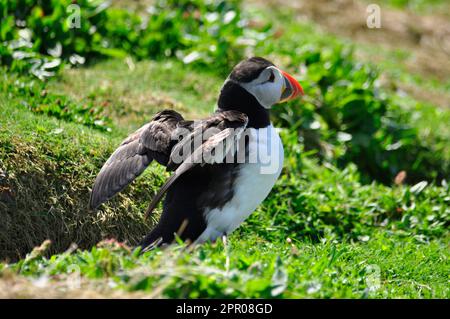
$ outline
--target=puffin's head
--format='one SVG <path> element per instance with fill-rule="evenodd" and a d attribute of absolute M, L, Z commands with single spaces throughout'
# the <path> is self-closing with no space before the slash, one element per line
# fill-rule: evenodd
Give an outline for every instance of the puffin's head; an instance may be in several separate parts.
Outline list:
<path fill-rule="evenodd" d="M 226 82 L 231 82 L 238 85 L 244 89 L 250 94 L 265 108 L 270 109 L 272 105 L 290 100 L 304 94 L 302 87 L 292 76 L 276 67 L 272 62 L 260 57 L 252 57 L 241 62 L 234 67 Z"/>

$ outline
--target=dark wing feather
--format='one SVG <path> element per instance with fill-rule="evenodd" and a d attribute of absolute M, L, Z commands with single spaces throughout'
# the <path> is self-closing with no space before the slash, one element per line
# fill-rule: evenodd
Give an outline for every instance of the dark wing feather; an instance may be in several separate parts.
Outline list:
<path fill-rule="evenodd" d="M 92 191 L 90 201 L 90 207 L 95 208 L 112 197 L 123 189 L 145 170 L 148 165 L 154 160 L 163 165 L 167 165 L 173 144 L 171 138 L 172 133 L 183 118 L 180 114 L 174 111 L 165 110 L 155 115 L 151 122 L 148 123 L 124 140 L 121 144 L 114 152 L 103 166 L 95 181 Z"/>
<path fill-rule="evenodd" d="M 167 180 L 153 199 L 146 212 L 145 218 L 151 213 L 165 193 L 176 180 L 185 172 L 197 165 L 213 164 L 223 161 L 230 152 L 235 153 L 238 141 L 248 122 L 248 118 L 245 114 L 235 111 L 225 111 L 216 114 L 200 122 L 197 126 L 193 128 L 193 132 L 173 147 L 172 153 L 167 167 L 176 167 L 174 174 Z M 194 143 L 196 137 L 210 128 L 218 129 L 218 132 L 208 138 L 197 148 L 191 153 L 178 165 L 173 162 L 173 153 L 179 152 L 183 145 L 189 144 L 190 145 Z M 214 156 L 212 152 L 220 147 L 223 147 L 222 152 L 216 153 L 220 156 Z"/>

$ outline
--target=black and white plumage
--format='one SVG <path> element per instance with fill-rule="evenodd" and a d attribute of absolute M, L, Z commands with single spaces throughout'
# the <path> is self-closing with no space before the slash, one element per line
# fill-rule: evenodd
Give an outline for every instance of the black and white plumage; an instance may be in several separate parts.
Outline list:
<path fill-rule="evenodd" d="M 161 111 L 148 123 L 124 140 L 103 166 L 95 181 L 91 194 L 90 207 L 95 208 L 119 192 L 141 174 L 153 160 L 174 172 L 153 199 L 146 214 L 150 213 L 164 195 L 163 212 L 157 225 L 144 239 L 140 245 L 145 249 L 160 244 L 172 242 L 176 233 L 184 240 L 199 243 L 231 233 L 253 212 L 269 193 L 281 171 L 283 159 L 283 150 L 280 138 L 270 122 L 269 109 L 273 104 L 294 98 L 303 92 L 301 86 L 288 74 L 280 70 L 270 62 L 262 58 L 250 58 L 239 63 L 233 70 L 225 82 L 220 94 L 216 112 L 209 117 L 200 121 L 185 121 L 179 113 L 169 110 Z M 264 153 L 265 159 L 258 155 Z"/>

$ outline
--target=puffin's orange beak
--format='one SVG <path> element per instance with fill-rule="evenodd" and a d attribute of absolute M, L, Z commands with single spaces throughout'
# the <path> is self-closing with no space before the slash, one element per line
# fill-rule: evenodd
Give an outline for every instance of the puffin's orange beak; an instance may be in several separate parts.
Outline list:
<path fill-rule="evenodd" d="M 286 72 L 280 70 L 283 75 L 285 82 L 282 89 L 281 99 L 280 102 L 283 102 L 294 99 L 300 95 L 304 95 L 304 93 L 303 89 L 298 81 L 292 76 Z"/>

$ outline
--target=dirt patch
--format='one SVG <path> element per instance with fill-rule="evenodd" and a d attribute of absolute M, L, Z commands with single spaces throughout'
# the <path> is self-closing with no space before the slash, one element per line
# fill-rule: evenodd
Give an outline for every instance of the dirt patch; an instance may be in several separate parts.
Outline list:
<path fill-rule="evenodd" d="M 86 279 L 82 279 L 79 286 L 74 287 L 75 279 L 70 277 L 70 275 L 65 278 L 52 279 L 43 277 L 34 279 L 32 278 L 26 278 L 14 274 L 5 270 L 0 276 L 0 299 L 30 299 L 34 298 L 43 299 L 89 299 L 112 298 L 116 299 L 133 298 L 148 298 L 147 295 L 141 292 L 129 292 L 116 290 L 109 288 L 110 284 L 104 280 L 91 281 Z"/>

